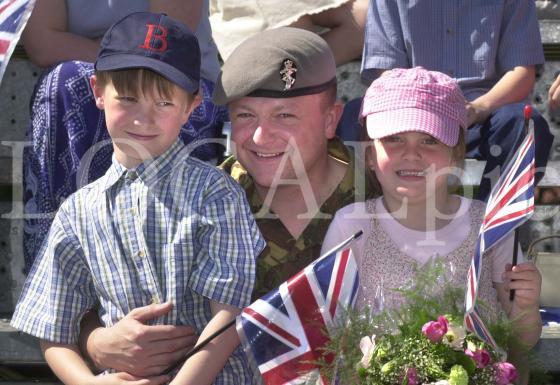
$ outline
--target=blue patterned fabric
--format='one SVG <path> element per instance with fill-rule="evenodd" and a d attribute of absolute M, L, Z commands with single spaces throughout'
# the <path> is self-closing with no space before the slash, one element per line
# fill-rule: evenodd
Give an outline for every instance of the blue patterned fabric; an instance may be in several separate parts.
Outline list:
<path fill-rule="evenodd" d="M 111 164 L 112 147 L 105 123 L 103 112 L 97 109 L 89 83 L 89 78 L 94 72 L 92 63 L 69 61 L 58 65 L 44 73 L 38 82 L 32 98 L 31 117 L 26 139 L 32 143 L 25 149 L 23 157 L 24 211 L 26 215 L 24 230 L 24 254 L 27 272 L 28 271 L 47 233 L 57 209 L 66 198 L 80 187 L 102 176 Z M 180 137 L 186 144 L 197 140 L 215 138 L 219 136 L 223 122 L 228 120 L 227 110 L 222 106 L 217 106 L 210 102 L 214 84 L 202 78 L 201 85 L 203 102 L 192 114 L 188 122 L 182 128 Z M 192 155 L 203 160 L 217 158 L 220 147 L 215 144 L 204 144 L 196 148 Z"/>
<path fill-rule="evenodd" d="M 135 308 L 155 303 L 172 302 L 174 306 L 171 312 L 157 319 L 158 324 L 192 325 L 200 334 L 211 319 L 210 300 L 241 308 L 249 305 L 255 280 L 256 258 L 266 245 L 248 205 L 245 192 L 238 183 L 222 171 L 189 155 L 189 149 L 178 139 L 169 150 L 151 162 L 146 162 L 129 171 L 115 160 L 104 176 L 74 193 L 62 204 L 52 224 L 47 240 L 43 245 L 26 281 L 22 294 L 12 318 L 12 326 L 39 338 L 63 344 L 77 344 L 80 322 L 83 315 L 98 304 L 99 317 L 104 325 L 112 326 Z M 243 353 L 239 348 L 229 360 L 215 384 L 249 384 L 253 378 Z"/>

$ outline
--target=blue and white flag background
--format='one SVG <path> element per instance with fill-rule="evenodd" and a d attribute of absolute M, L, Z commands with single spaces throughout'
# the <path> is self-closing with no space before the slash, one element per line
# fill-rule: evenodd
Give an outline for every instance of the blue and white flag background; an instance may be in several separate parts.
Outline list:
<path fill-rule="evenodd" d="M 0 0 L 0 85 L 12 53 L 19 39 L 34 6 L 36 0 Z"/>

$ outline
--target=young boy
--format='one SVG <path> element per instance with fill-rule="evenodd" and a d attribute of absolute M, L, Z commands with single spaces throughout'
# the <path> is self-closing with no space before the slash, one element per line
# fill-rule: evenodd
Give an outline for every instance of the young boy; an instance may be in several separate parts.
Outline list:
<path fill-rule="evenodd" d="M 254 280 L 255 260 L 264 245 L 241 188 L 233 180 L 211 166 L 188 156 L 188 151 L 178 139 L 179 130 L 199 101 L 200 52 L 196 38 L 185 26 L 165 15 L 141 12 L 132 14 L 115 23 L 104 36 L 95 66 L 96 74 L 90 81 L 97 105 L 104 113 L 114 149 L 113 164 L 104 176 L 70 196 L 63 204 L 57 214 L 45 243 L 29 275 L 12 320 L 13 326 L 40 338 L 45 358 L 55 373 L 65 384 L 107 383 L 112 380 L 106 376 L 95 377 L 85 364 L 77 344 L 80 320 L 86 311 L 97 307 L 102 324 L 110 327 L 133 309 L 154 302 L 172 302 L 173 310 L 161 318 L 160 323 L 191 325 L 200 333 L 201 341 L 237 315 L 240 308 L 249 304 Z M 234 350 L 238 342 L 234 328 L 230 328 L 186 362 L 171 383 L 178 384 L 219 384 L 250 383 L 252 379 L 242 352 Z M 120 372 L 114 380 L 134 380 L 131 376 Z M 168 380 L 159 376 L 154 383 Z"/>

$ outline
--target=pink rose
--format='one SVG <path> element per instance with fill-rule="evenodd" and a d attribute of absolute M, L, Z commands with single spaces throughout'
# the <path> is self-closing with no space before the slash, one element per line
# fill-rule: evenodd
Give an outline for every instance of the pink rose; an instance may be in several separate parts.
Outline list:
<path fill-rule="evenodd" d="M 443 316 L 439 316 L 437 321 L 431 321 L 424 324 L 422 328 L 422 332 L 431 342 L 435 343 L 440 342 L 443 337 L 448 331 L 448 320 Z"/>
<path fill-rule="evenodd" d="M 465 349 L 465 354 L 470 357 L 475 361 L 477 368 L 484 368 L 490 363 L 491 359 L 490 355 L 486 349 L 478 349 L 474 352 L 469 349 Z"/>
<path fill-rule="evenodd" d="M 513 383 L 517 379 L 518 375 L 516 368 L 512 364 L 508 362 L 501 362 L 494 365 L 494 367 L 496 370 L 496 377 L 497 385 L 507 385 Z"/>

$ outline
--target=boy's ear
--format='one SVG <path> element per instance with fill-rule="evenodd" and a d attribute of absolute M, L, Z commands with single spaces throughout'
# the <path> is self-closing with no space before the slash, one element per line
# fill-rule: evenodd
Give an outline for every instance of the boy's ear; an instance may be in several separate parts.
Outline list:
<path fill-rule="evenodd" d="M 99 109 L 103 110 L 104 108 L 104 102 L 102 89 L 97 82 L 96 76 L 92 75 L 90 78 L 90 85 L 94 95 L 96 105 Z"/>
<path fill-rule="evenodd" d="M 203 98 L 202 97 L 202 92 L 198 92 L 192 99 L 191 103 L 186 105 L 185 116 L 184 122 L 186 122 L 189 118 L 191 114 L 201 103 Z"/>

